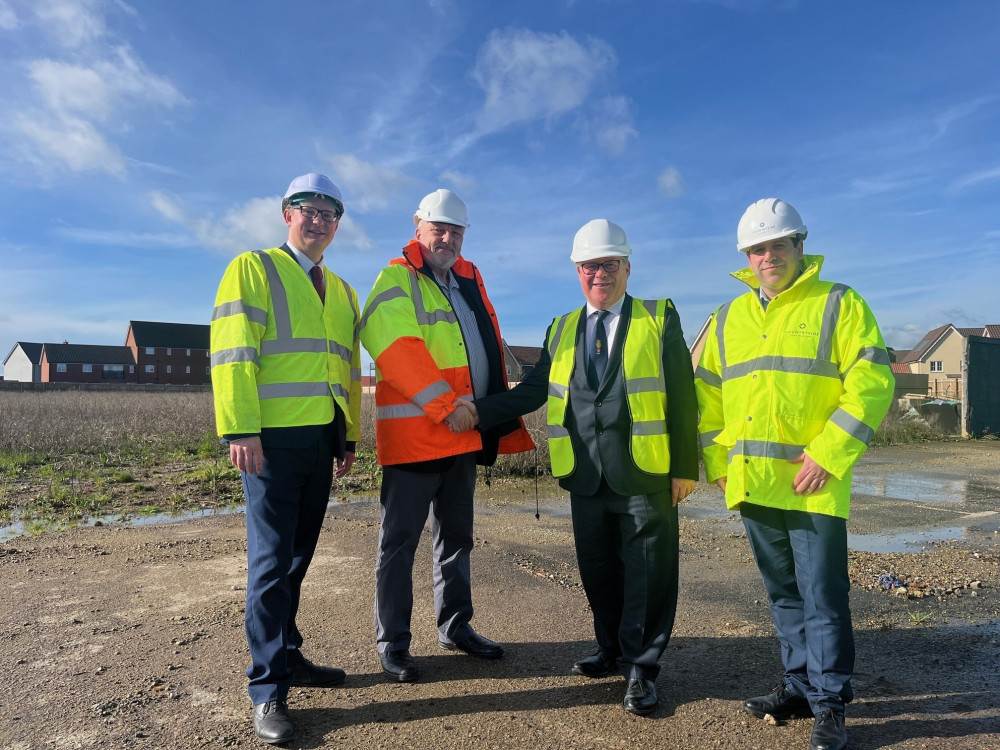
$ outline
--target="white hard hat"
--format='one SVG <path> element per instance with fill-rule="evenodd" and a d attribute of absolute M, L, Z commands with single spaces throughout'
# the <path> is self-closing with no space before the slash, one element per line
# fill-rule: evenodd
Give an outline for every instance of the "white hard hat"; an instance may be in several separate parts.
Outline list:
<path fill-rule="evenodd" d="M 427 195 L 421 200 L 418 208 L 414 215 L 414 223 L 418 225 L 421 220 L 430 222 L 450 224 L 467 228 L 470 226 L 466 204 L 452 191 L 445 189 L 439 189 Z"/>
<path fill-rule="evenodd" d="M 791 235 L 802 235 L 803 240 L 807 234 L 807 229 L 797 211 L 790 205 L 780 199 L 767 198 L 759 200 L 747 208 L 739 222 L 737 232 L 738 250 L 742 252 L 756 244 Z"/>
<path fill-rule="evenodd" d="M 327 176 L 317 173 L 308 173 L 294 179 L 289 186 L 283 198 L 283 204 L 297 194 L 317 194 L 328 198 L 340 206 L 341 211 L 343 211 L 343 199 L 337 186 Z"/>
<path fill-rule="evenodd" d="M 618 225 L 605 219 L 596 219 L 587 223 L 576 233 L 570 258 L 574 263 L 578 263 L 610 256 L 629 257 L 632 251 L 625 231 Z"/>

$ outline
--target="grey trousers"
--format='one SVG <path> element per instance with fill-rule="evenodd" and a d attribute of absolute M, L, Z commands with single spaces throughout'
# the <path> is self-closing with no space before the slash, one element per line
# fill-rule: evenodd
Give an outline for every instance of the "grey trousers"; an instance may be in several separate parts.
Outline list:
<path fill-rule="evenodd" d="M 375 628 L 379 653 L 410 648 L 411 638 L 410 626 L 413 598 L 412 575 L 414 556 L 425 522 L 430 521 L 433 544 L 434 601 L 440 640 L 465 636 L 472 616 L 470 556 L 473 545 L 473 500 L 476 473 L 475 454 L 458 455 L 451 469 L 437 473 L 420 473 L 388 466 L 384 467 L 380 501 L 380 527 L 376 560 Z"/>

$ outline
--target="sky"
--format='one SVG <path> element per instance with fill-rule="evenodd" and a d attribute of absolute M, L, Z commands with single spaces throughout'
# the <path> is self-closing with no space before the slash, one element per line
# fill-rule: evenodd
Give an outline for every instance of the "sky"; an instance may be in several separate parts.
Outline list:
<path fill-rule="evenodd" d="M 908 349 L 928 330 L 948 322 L 963 327 L 1000 323 L 1000 2 L 738 0 L 340 0 L 334 3 L 0 0 L 0 358 L 18 341 L 123 344 L 130 320 L 209 323 L 217 285 L 228 262 L 240 252 L 279 245 L 287 236 L 279 201 L 293 177 L 311 171 L 327 174 L 343 192 L 346 213 L 323 261 L 366 297 L 378 273 L 413 236 L 412 216 L 422 196 L 442 186 L 456 191 L 468 204 L 470 220 L 462 254 L 480 268 L 508 344 L 539 347 L 550 319 L 584 303 L 569 255 L 576 230 L 593 218 L 608 218 L 624 227 L 633 249 L 630 294 L 674 299 L 689 342 L 715 307 L 747 289 L 728 275 L 747 264 L 736 248 L 736 225 L 746 206 L 763 197 L 779 197 L 797 207 L 809 229 L 805 252 L 826 256 L 822 277 L 852 286 L 870 303 L 890 347 Z"/>

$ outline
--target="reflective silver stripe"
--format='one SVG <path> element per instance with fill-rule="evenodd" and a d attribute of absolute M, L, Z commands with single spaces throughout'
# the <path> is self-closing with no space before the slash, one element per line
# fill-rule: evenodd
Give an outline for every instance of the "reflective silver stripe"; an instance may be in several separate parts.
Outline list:
<path fill-rule="evenodd" d="M 667 434 L 666 424 L 664 420 L 649 420 L 645 421 L 633 422 L 630 433 L 634 436 L 642 436 L 663 435 Z"/>
<path fill-rule="evenodd" d="M 636 300 L 640 302 L 650 315 L 655 320 L 657 316 L 657 310 L 658 300 Z"/>
<path fill-rule="evenodd" d="M 723 305 L 716 313 L 716 329 L 720 366 L 724 370 L 726 366 L 726 361 L 724 335 L 725 322 L 732 302 L 730 301 Z"/>
<path fill-rule="evenodd" d="M 785 357 L 777 355 L 765 355 L 745 362 L 740 363 L 724 368 L 722 376 L 723 382 L 745 376 L 755 371 L 810 375 L 834 378 L 840 377 L 837 365 L 831 361 L 797 357 Z"/>
<path fill-rule="evenodd" d="M 447 393 L 452 390 L 451 386 L 444 380 L 439 380 L 426 387 L 412 397 L 412 402 L 422 409 L 426 405 L 436 398 Z"/>
<path fill-rule="evenodd" d="M 321 383 L 307 382 L 305 383 L 287 383 L 265 384 L 258 385 L 258 397 L 262 399 L 302 397 L 330 396 L 330 385 L 325 382 Z"/>
<path fill-rule="evenodd" d="M 879 347 L 864 347 L 859 353 L 857 360 L 862 360 L 869 361 L 875 364 L 889 366 L 891 363 L 889 355 L 886 349 Z"/>
<path fill-rule="evenodd" d="M 270 292 L 273 317 L 277 340 L 292 339 L 292 329 L 287 298 L 287 294 L 279 274 L 272 258 L 263 249 L 254 252 L 260 259 L 264 268 Z"/>
<path fill-rule="evenodd" d="M 303 338 L 293 338 L 291 339 L 263 340 L 260 345 L 261 355 L 273 355 L 295 353 L 326 353 L 328 349 L 327 339 Z"/>
<path fill-rule="evenodd" d="M 721 434 L 723 430 L 718 430 L 710 431 L 699 434 L 699 440 L 700 446 L 702 449 L 715 445 L 714 438 Z"/>
<path fill-rule="evenodd" d="M 626 389 L 628 394 L 633 394 L 645 392 L 660 392 L 660 377 L 644 377 L 626 380 Z"/>
<path fill-rule="evenodd" d="M 331 383 L 330 387 L 335 396 L 339 396 L 345 400 L 345 401 L 349 401 L 349 392 L 341 385 L 337 383 Z"/>
<path fill-rule="evenodd" d="M 361 320 L 360 328 L 365 328 L 370 317 L 380 305 L 391 300 L 402 297 L 406 297 L 405 291 L 397 287 L 393 287 L 380 293 L 375 297 L 368 300 L 365 313 Z"/>
<path fill-rule="evenodd" d="M 349 365 L 352 359 L 352 350 L 348 347 L 341 344 L 333 340 L 329 340 L 329 353 L 339 357 Z"/>
<path fill-rule="evenodd" d="M 423 296 L 416 273 L 411 272 L 410 275 L 411 286 L 414 303 L 415 313 L 418 325 L 433 325 L 440 322 L 458 324 L 458 317 L 453 310 L 441 309 L 437 309 L 432 312 L 427 312 Z"/>
<path fill-rule="evenodd" d="M 830 420 L 848 434 L 867 446 L 875 434 L 874 430 L 860 420 L 846 412 L 841 408 L 839 408 L 831 415 Z"/>
<path fill-rule="evenodd" d="M 722 376 L 699 366 L 695 371 L 695 378 L 699 378 L 707 385 L 712 387 L 721 388 L 722 382 Z"/>
<path fill-rule="evenodd" d="M 550 382 L 548 388 L 548 395 L 562 400 L 566 398 L 569 389 L 568 386 Z"/>
<path fill-rule="evenodd" d="M 413 417 L 423 417 L 427 415 L 418 407 L 413 404 L 403 404 L 399 405 L 381 406 L 376 408 L 376 420 L 408 418 Z"/>
<path fill-rule="evenodd" d="M 267 311 L 258 307 L 245 304 L 242 300 L 235 300 L 216 306 L 213 311 L 212 321 L 241 314 L 245 315 L 250 322 L 254 322 L 266 326 L 267 320 Z"/>
<path fill-rule="evenodd" d="M 729 451 L 728 456 L 730 460 L 739 455 L 763 458 L 790 460 L 796 458 L 804 452 L 804 446 L 779 443 L 767 441 L 747 440 L 740 439 Z"/>
<path fill-rule="evenodd" d="M 841 302 L 849 287 L 843 284 L 835 283 L 831 288 L 827 298 L 823 314 L 817 352 L 817 359 L 828 360 L 833 360 L 833 345 L 836 329 L 839 321 Z"/>
<path fill-rule="evenodd" d="M 569 431 L 564 427 L 560 425 L 547 425 L 547 437 L 551 439 L 569 437 Z"/>
<path fill-rule="evenodd" d="M 551 336 L 549 347 L 550 360 L 554 360 L 556 351 L 557 351 L 563 331 L 565 325 L 570 314 L 566 314 L 557 319 L 555 332 Z"/>
<path fill-rule="evenodd" d="M 237 347 L 218 351 L 211 354 L 211 366 L 215 367 L 219 365 L 228 364 L 238 362 L 252 362 L 259 365 L 259 361 L 256 349 L 252 347 Z"/>
<path fill-rule="evenodd" d="M 350 371 L 350 375 L 352 382 L 361 382 L 361 368 L 354 368 L 352 367 Z"/>

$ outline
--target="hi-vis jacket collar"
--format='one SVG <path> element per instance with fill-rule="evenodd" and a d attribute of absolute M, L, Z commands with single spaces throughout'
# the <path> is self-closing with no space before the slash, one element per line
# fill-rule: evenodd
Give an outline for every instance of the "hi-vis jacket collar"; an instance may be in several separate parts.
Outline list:
<path fill-rule="evenodd" d="M 791 289 L 798 285 L 818 276 L 824 261 L 824 256 L 816 255 L 803 255 L 801 262 L 804 268 L 803 272 L 799 275 L 788 289 Z M 745 283 L 755 291 L 759 291 L 760 287 L 759 281 L 749 266 L 747 268 L 731 273 L 731 276 Z"/>

